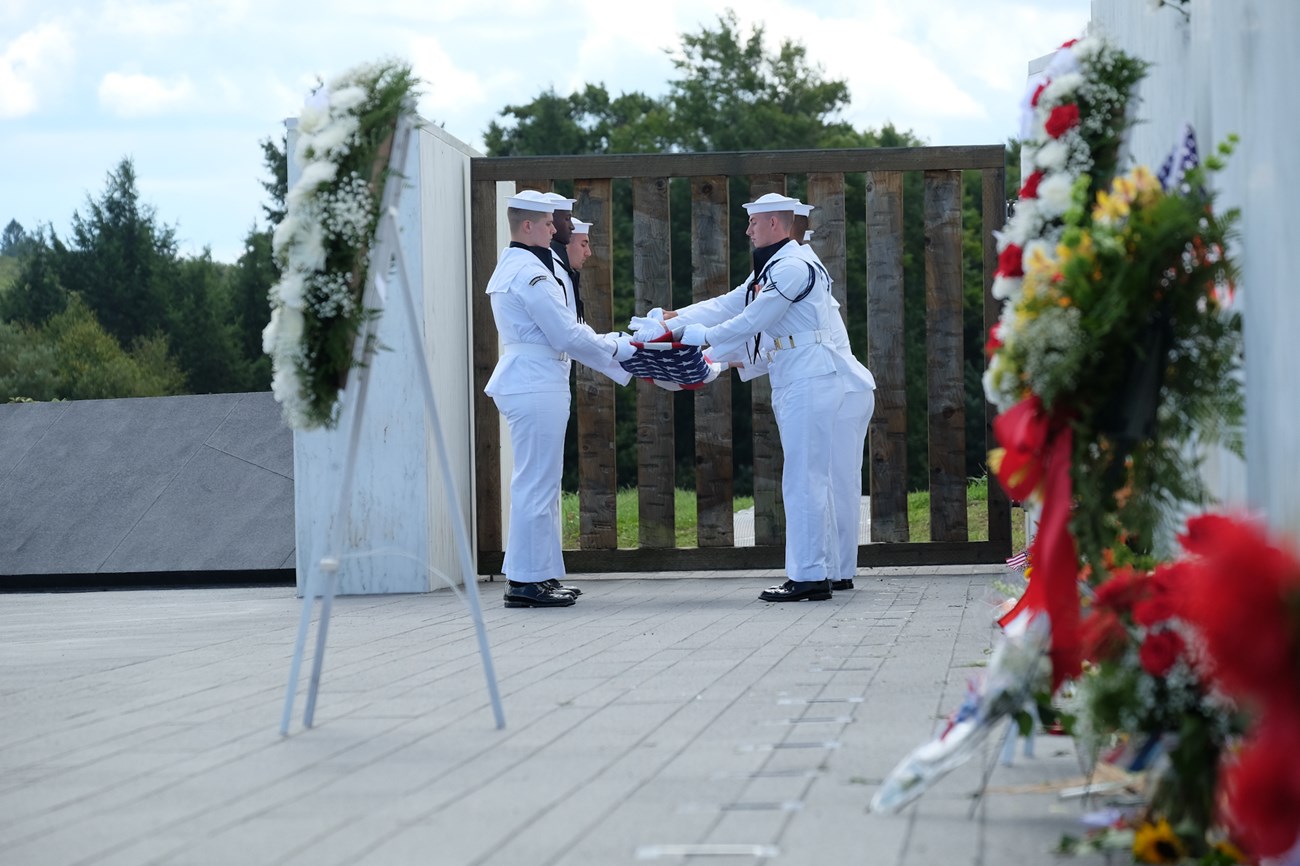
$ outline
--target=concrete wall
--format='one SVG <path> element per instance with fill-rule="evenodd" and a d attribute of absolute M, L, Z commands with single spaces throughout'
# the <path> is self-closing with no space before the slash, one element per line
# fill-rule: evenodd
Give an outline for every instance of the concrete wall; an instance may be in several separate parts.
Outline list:
<path fill-rule="evenodd" d="M 1300 32 L 1300 4 L 1290 0 L 1190 0 L 1186 17 L 1175 8 L 1150 9 L 1148 3 L 1131 0 L 1092 0 L 1092 21 L 1119 45 L 1154 64 L 1141 89 L 1140 124 L 1133 132 L 1130 146 L 1136 160 L 1158 168 L 1184 121 L 1193 124 L 1203 156 L 1231 132 L 1241 136 L 1240 146 L 1216 181 L 1222 206 L 1242 208 L 1242 237 L 1237 254 L 1242 266 L 1241 294 L 1246 349 L 1247 459 L 1244 465 L 1230 454 L 1212 454 L 1207 465 L 1210 480 L 1225 501 L 1247 504 L 1263 513 L 1275 529 L 1300 538 L 1300 486 L 1294 482 L 1300 462 L 1300 389 L 1293 374 L 1295 334 L 1300 333 L 1300 294 L 1295 291 L 1295 254 L 1300 237 L 1293 212 L 1300 197 L 1300 55 L 1294 44 Z"/>
<path fill-rule="evenodd" d="M 407 179 L 399 201 L 401 245 L 411 279 L 421 340 L 411 338 L 399 278 L 391 277 L 377 334 L 383 348 L 372 360 L 356 458 L 356 475 L 342 551 L 330 551 L 332 523 L 340 512 L 339 493 L 359 382 L 355 372 L 343 397 L 343 412 L 337 430 L 294 433 L 297 577 L 300 594 L 312 570 L 327 552 L 344 554 L 339 590 L 344 594 L 420 592 L 462 580 L 453 526 L 472 512 L 474 467 L 471 393 L 469 283 L 469 159 L 478 154 L 434 126 L 417 129 L 402 172 Z M 446 494 L 417 365 L 421 351 L 432 375 L 439 419 L 449 452 L 457 495 L 454 503 Z M 300 169 L 290 160 L 290 185 Z M 294 132 L 291 127 L 289 154 L 293 153 Z"/>

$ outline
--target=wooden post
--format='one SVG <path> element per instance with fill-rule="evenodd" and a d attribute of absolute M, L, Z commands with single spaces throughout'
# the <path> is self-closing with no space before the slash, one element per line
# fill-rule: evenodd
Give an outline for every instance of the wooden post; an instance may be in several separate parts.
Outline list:
<path fill-rule="evenodd" d="M 924 172 L 925 273 L 927 332 L 929 478 L 931 541 L 964 541 L 968 540 L 965 458 L 965 406 L 963 332 L 962 235 L 961 230 L 962 176 L 960 171 L 933 170 Z"/>
<path fill-rule="evenodd" d="M 734 545 L 733 450 L 730 371 L 724 371 L 718 380 L 695 392 L 695 449 L 697 524 L 697 543 L 699 547 L 729 547 Z M 692 182 L 692 300 L 697 303 L 729 291 L 728 180 L 725 176 L 695 177 Z"/>
<path fill-rule="evenodd" d="M 499 416 L 494 401 L 483 392 L 498 360 L 498 335 L 486 287 L 497 262 L 497 181 L 474 181 L 471 185 L 471 280 L 472 356 L 474 391 L 473 395 L 475 446 L 475 512 L 477 545 L 480 552 L 503 553 L 501 475 L 501 440 Z"/>
<path fill-rule="evenodd" d="M 832 293 L 840 305 L 840 314 L 847 325 L 848 320 L 845 207 L 845 185 L 843 173 L 812 173 L 808 179 L 808 201 L 815 206 L 810 216 L 810 227 L 814 232 L 811 245 L 825 266 L 833 282 Z"/>
<path fill-rule="evenodd" d="M 998 322 L 1001 304 L 992 294 L 992 285 L 997 266 L 997 251 L 994 233 L 1003 227 L 1006 218 L 1005 165 L 992 169 L 982 171 L 982 202 L 983 272 L 984 294 L 983 306 L 985 334 Z M 1004 557 L 1011 555 L 1011 515 L 1009 498 L 990 470 L 988 477 L 988 537 Z M 985 432 L 986 448 L 995 447 L 992 424 L 996 411 L 991 404 L 985 403 Z"/>
<path fill-rule="evenodd" d="M 673 394 L 647 381 L 637 381 L 637 447 L 639 528 L 639 547 L 670 548 L 675 546 L 675 454 Z M 671 234 L 668 178 L 632 178 L 633 208 L 633 275 L 636 312 L 641 313 L 654 307 L 671 308 Z"/>
<path fill-rule="evenodd" d="M 869 428 L 871 532 L 872 541 L 903 542 L 909 539 L 907 504 L 906 390 L 904 356 L 903 271 L 903 174 L 897 170 L 867 173 L 866 202 L 868 309 L 868 364 L 877 382 L 875 410 Z"/>
<path fill-rule="evenodd" d="M 605 376 L 578 364 L 576 378 L 579 472 L 579 543 L 582 548 L 617 548 L 617 524 L 614 383 Z M 575 216 L 591 223 L 590 242 L 593 254 L 583 268 L 582 289 L 585 319 L 596 331 L 612 331 L 612 262 L 613 254 L 611 184 L 609 179 L 575 179 Z"/>

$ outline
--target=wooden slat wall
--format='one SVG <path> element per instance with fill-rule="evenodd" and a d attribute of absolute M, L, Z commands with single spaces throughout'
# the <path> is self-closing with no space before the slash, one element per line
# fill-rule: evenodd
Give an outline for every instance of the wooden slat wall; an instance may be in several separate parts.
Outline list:
<path fill-rule="evenodd" d="M 580 545 L 585 548 L 615 548 L 617 544 L 614 383 L 605 376 L 575 363 L 578 423 Z M 585 263 L 581 285 L 586 323 L 599 332 L 612 331 L 612 262 L 613 258 L 612 181 L 607 179 L 576 179 L 574 215 L 593 224 L 589 238 L 594 255 Z"/>
<path fill-rule="evenodd" d="M 905 386 L 903 292 L 903 176 L 900 171 L 869 172 L 866 181 L 868 297 L 868 366 L 877 381 L 875 410 L 869 428 L 871 536 L 874 542 L 906 542 L 909 538 L 907 507 L 906 391 Z"/>
<path fill-rule="evenodd" d="M 961 231 L 962 177 L 959 171 L 928 171 L 924 173 L 925 276 L 927 328 L 928 405 L 927 410 L 931 541 L 966 541 L 968 537 L 965 462 L 965 412 L 963 334 L 962 235 Z"/>
<path fill-rule="evenodd" d="M 714 383 L 695 391 L 695 456 L 697 511 L 697 543 L 699 547 L 731 547 L 734 543 L 733 474 L 733 446 L 731 396 L 732 373 L 726 371 Z M 696 303 L 730 291 L 728 218 L 729 198 L 727 177 L 718 176 L 692 179 L 692 299 Z"/>
<path fill-rule="evenodd" d="M 982 171 L 982 214 L 984 306 L 985 335 L 998 320 L 1001 304 L 992 296 L 992 284 L 997 265 L 997 253 L 994 232 L 1002 229 L 1006 219 L 1005 166 L 1000 166 Z M 1011 552 L 1011 526 L 1009 498 L 996 479 L 990 476 L 988 480 L 988 500 L 989 542 L 1008 556 Z M 996 447 L 991 424 L 996 410 L 991 404 L 985 403 L 986 448 Z"/>
<path fill-rule="evenodd" d="M 475 384 L 476 520 L 481 573 L 499 573 L 503 548 L 499 418 L 482 389 L 497 360 L 497 337 L 485 288 L 499 253 L 496 232 L 496 182 L 514 180 L 518 188 L 552 189 L 552 178 L 596 177 L 575 182 L 576 216 L 593 221 L 593 256 L 583 272 L 588 322 L 599 331 L 612 330 L 612 177 L 641 178 L 636 236 L 653 237 L 659 220 L 648 203 L 666 191 L 670 177 L 692 177 L 692 292 L 697 301 L 729 290 L 727 235 L 729 177 L 750 176 L 752 197 L 785 190 L 786 173 L 807 173 L 815 248 L 831 273 L 846 318 L 844 173 L 867 172 L 868 340 L 865 356 L 879 383 L 870 441 L 873 542 L 860 548 L 860 563 L 864 566 L 1001 561 L 1010 548 L 1010 503 L 995 481 L 989 485 L 989 542 L 967 542 L 944 515 L 933 519 L 936 540 L 924 545 L 906 543 L 906 409 L 904 379 L 902 261 L 902 171 L 927 171 L 927 305 L 940 304 L 942 322 L 930 324 L 931 343 L 950 338 L 951 299 L 942 289 L 947 271 L 960 286 L 960 186 L 951 175 L 960 168 L 981 170 L 983 189 L 984 322 L 987 328 L 996 321 L 999 305 L 990 295 L 997 254 L 992 233 L 1005 223 L 1005 150 L 1000 146 L 972 147 L 475 159 L 471 164 L 473 370 Z M 730 383 L 723 379 L 695 393 L 699 550 L 616 549 L 613 383 L 577 365 L 582 549 L 565 554 L 571 570 L 663 570 L 675 568 L 780 567 L 784 534 L 780 481 L 780 443 L 770 409 L 770 384 L 759 379 L 754 406 L 757 546 L 733 548 Z M 655 257 L 637 252 L 638 310 L 666 303 L 653 297 Z M 931 382 L 948 378 L 946 362 L 956 363 L 953 381 L 960 380 L 960 316 L 957 312 L 956 349 L 931 348 Z M 964 404 L 935 393 L 933 409 L 942 437 L 962 428 L 955 420 Z M 957 253 L 949 253 L 950 209 L 956 206 Z M 960 463 L 944 475 L 960 478 Z M 986 406 L 990 445 L 992 408 Z M 665 235 L 663 269 L 669 265 Z M 948 502 L 942 490 L 931 499 Z M 668 525 L 661 516 L 645 522 Z"/>
<path fill-rule="evenodd" d="M 846 255 L 845 185 L 843 173 L 812 173 L 808 179 L 808 202 L 816 206 L 810 216 L 810 227 L 815 231 L 810 245 L 826 267 L 833 282 L 832 293 L 840 305 L 840 314 L 847 324 L 848 318 Z"/>
<path fill-rule="evenodd" d="M 784 543 L 785 525 L 783 499 L 781 491 L 783 458 L 778 431 L 771 403 L 771 386 L 768 376 L 761 376 L 751 380 L 751 391 L 755 517 L 755 544 L 760 545 L 779 545 Z M 768 193 L 786 194 L 786 177 L 782 174 L 750 176 L 750 201 Z"/>
<path fill-rule="evenodd" d="M 475 509 L 478 549 L 488 551 L 503 551 L 501 452 L 500 419 L 494 403 L 483 391 L 498 359 L 498 336 L 486 287 L 497 262 L 497 181 L 472 181 L 471 186 L 471 314 L 473 326 L 472 362 L 474 387 L 476 500 Z"/>
<path fill-rule="evenodd" d="M 675 469 L 673 393 L 640 379 L 637 384 L 637 436 L 639 531 L 639 546 L 652 548 L 669 548 L 675 546 Z M 671 241 L 668 178 L 633 178 L 633 274 L 636 310 L 642 311 L 657 307 L 671 308 Z"/>

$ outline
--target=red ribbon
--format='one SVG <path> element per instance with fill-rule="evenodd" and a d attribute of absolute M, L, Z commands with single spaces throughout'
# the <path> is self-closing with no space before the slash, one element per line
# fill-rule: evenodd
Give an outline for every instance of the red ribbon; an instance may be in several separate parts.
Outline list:
<path fill-rule="evenodd" d="M 1048 614 L 1051 630 L 1052 691 L 1065 680 L 1081 672 L 1080 613 L 1077 551 L 1069 528 L 1072 494 L 1070 471 L 1072 455 L 1072 431 L 1067 423 L 1050 419 L 1038 397 L 1033 395 L 994 419 L 994 433 L 1006 452 L 996 474 L 1012 499 L 1024 500 L 1041 485 L 1043 506 L 1039 526 L 1029 553 L 1034 568 L 1025 593 L 1012 610 L 998 620 L 1004 626 L 1023 612 Z"/>

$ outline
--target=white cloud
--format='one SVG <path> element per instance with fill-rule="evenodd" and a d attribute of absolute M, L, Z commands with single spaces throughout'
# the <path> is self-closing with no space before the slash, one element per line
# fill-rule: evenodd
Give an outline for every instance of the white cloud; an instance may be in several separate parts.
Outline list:
<path fill-rule="evenodd" d="M 144 2 L 140 0 L 108 0 L 101 11 L 102 26 L 105 31 L 128 36 L 135 36 L 153 39 L 181 36 L 192 33 L 203 16 L 194 9 L 194 4 L 180 0 L 176 2 Z"/>
<path fill-rule="evenodd" d="M 57 24 L 43 24 L 21 35 L 5 46 L 0 56 L 0 118 L 15 118 L 32 114 L 38 109 L 43 92 L 57 88 L 65 78 L 75 58 L 71 38 L 64 28 Z"/>
<path fill-rule="evenodd" d="M 149 75 L 130 73 L 111 72 L 103 77 L 98 88 L 99 103 L 106 111 L 124 118 L 147 116 L 165 113 L 174 108 L 186 105 L 194 95 L 194 88 L 188 77 L 184 76 L 170 83 Z"/>

